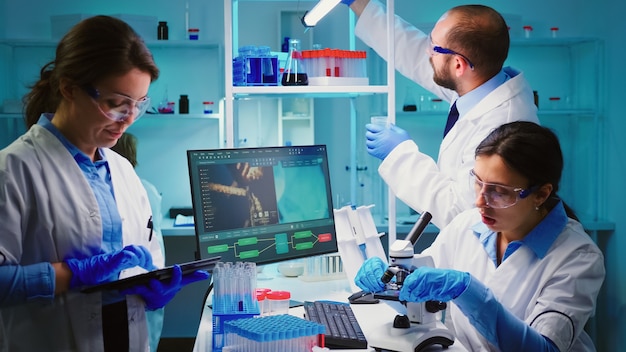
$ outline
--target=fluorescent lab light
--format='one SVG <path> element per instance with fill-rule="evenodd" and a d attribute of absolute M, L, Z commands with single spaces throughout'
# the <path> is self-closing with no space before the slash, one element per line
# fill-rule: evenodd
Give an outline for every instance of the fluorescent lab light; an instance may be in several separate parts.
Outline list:
<path fill-rule="evenodd" d="M 342 1 L 340 0 L 320 0 L 310 11 L 306 12 L 303 18 L 302 17 L 302 22 L 305 27 L 313 27 L 337 5 Z"/>

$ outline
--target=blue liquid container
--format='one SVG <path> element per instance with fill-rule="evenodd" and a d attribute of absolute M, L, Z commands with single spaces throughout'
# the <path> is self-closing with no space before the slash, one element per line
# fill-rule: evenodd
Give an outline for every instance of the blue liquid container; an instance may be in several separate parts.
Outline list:
<path fill-rule="evenodd" d="M 239 48 L 239 56 L 233 59 L 233 86 L 266 86 L 278 84 L 278 57 L 271 54 L 270 48 L 266 46 L 254 47 L 256 46 L 244 46 Z"/>

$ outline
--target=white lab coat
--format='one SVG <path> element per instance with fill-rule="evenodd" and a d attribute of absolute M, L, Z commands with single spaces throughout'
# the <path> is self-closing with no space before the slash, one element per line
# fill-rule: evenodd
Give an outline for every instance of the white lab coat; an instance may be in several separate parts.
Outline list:
<path fill-rule="evenodd" d="M 420 152 L 417 144 L 411 140 L 401 143 L 384 159 L 379 168 L 378 172 L 397 197 L 418 212 L 428 211 L 433 215 L 432 223 L 442 229 L 458 214 L 474 205 L 475 193 L 470 183 L 469 172 L 474 165 L 476 147 L 492 130 L 505 123 L 521 120 L 539 123 L 532 90 L 522 74 L 510 68 L 504 69 L 512 78 L 487 95 L 473 108 L 464 114 L 442 141 L 436 163 L 430 156 Z M 449 102 L 455 100 L 458 96 L 456 92 L 438 86 L 433 80 L 433 70 L 430 64 L 428 51 L 430 44 L 427 35 L 396 16 L 395 27 L 395 63 L 397 70 L 407 77 Z M 375 50 L 381 57 L 386 57 L 386 14 L 381 4 L 375 1 L 371 1 L 358 19 L 355 31 L 358 37 Z"/>
<path fill-rule="evenodd" d="M 0 264 L 25 265 L 43 262 L 59 262 L 68 257 L 96 254 L 101 249 L 102 225 L 97 201 L 80 168 L 62 143 L 49 131 L 38 125 L 34 125 L 27 132 L 0 153 L 0 218 L 2 222 L 0 229 Z M 87 294 L 74 291 L 56 297 L 52 300 L 36 300 L 28 303 L 0 308 L 0 351 L 103 351 L 101 311 L 102 301 L 101 293 Z M 151 212 L 146 193 L 131 164 L 124 158 L 108 149 L 103 149 L 109 164 L 118 209 L 122 219 L 123 245 L 136 244 L 150 248 L 155 266 L 162 267 L 164 262 L 158 241 L 148 241 L 149 233 L 147 222 Z M 127 296 L 130 351 L 148 351 L 148 340 L 145 316 L 145 304 L 136 296 Z M 126 277 L 138 271 L 130 270 L 121 275 Z"/>
<path fill-rule="evenodd" d="M 163 217 L 161 209 L 162 203 L 162 197 L 160 193 L 154 185 L 145 179 L 140 179 L 147 193 L 151 207 L 153 216 L 153 240 L 156 240 L 160 245 L 162 251 L 165 256 L 165 248 L 161 228 L 162 217 Z M 146 315 L 150 342 L 150 348 L 151 352 L 156 352 L 161 336 L 164 319 L 164 307 L 156 310 L 146 311 Z"/>
<path fill-rule="evenodd" d="M 448 227 L 444 228 L 431 246 L 422 253 L 433 256 L 435 267 L 469 272 L 475 278 L 491 289 L 497 300 L 513 314 L 530 325 L 541 334 L 549 338 L 563 351 L 595 351 L 593 344 L 583 327 L 595 309 L 595 302 L 604 278 L 603 254 L 584 231 L 580 223 L 570 219 L 543 259 L 538 258 L 529 247 L 523 245 L 497 267 L 489 257 L 484 247 L 472 230 L 472 226 L 482 221 L 478 209 L 471 209 L 464 212 L 453 220 Z M 494 350 L 472 325 L 455 304 L 449 304 L 450 314 L 457 339 L 469 350 L 474 351 Z M 570 331 L 573 322 L 574 332 Z M 564 314 L 551 313 L 556 311 Z"/>

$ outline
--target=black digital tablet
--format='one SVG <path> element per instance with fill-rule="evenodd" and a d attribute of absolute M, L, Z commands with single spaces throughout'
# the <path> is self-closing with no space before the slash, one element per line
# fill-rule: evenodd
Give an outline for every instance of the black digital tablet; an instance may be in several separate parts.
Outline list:
<path fill-rule="evenodd" d="M 80 292 L 87 293 L 108 290 L 123 290 L 142 284 L 146 284 L 153 278 L 162 281 L 166 281 L 171 279 L 173 266 L 169 266 L 164 268 L 151 271 L 141 274 L 120 279 L 115 281 L 103 283 L 82 288 Z M 214 257 L 178 264 L 181 268 L 183 275 L 190 274 L 197 270 L 205 270 L 211 272 L 215 265 L 221 258 L 219 255 Z"/>

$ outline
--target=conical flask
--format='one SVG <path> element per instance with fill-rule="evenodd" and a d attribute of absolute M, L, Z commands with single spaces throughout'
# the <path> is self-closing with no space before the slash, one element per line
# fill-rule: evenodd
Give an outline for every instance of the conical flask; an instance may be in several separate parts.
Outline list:
<path fill-rule="evenodd" d="M 289 52 L 286 63 L 281 82 L 283 86 L 304 85 L 308 85 L 308 77 L 302 61 L 302 57 L 300 49 L 300 39 L 289 39 Z"/>

